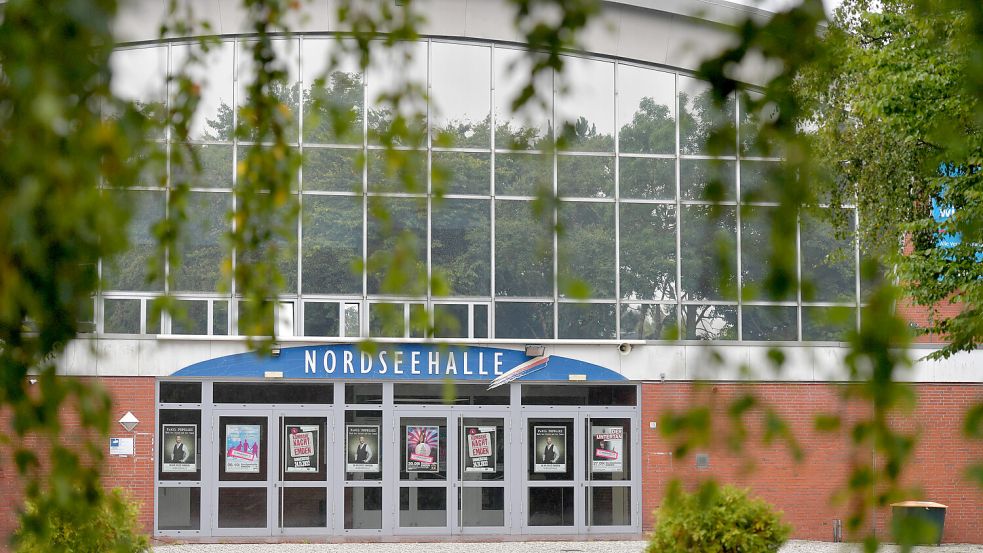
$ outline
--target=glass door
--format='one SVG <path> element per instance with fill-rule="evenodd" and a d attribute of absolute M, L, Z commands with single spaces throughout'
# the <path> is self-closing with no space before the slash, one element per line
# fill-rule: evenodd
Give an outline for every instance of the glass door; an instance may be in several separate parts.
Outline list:
<path fill-rule="evenodd" d="M 584 457 L 586 492 L 586 524 L 588 532 L 631 532 L 633 524 L 632 483 L 632 420 L 629 416 L 587 417 L 584 421 L 584 435 L 587 446 Z"/>
<path fill-rule="evenodd" d="M 524 428 L 522 433 L 525 462 L 522 510 L 523 533 L 578 533 L 584 530 L 583 510 L 577 506 L 584 504 L 583 455 L 575 454 L 584 449 L 583 434 L 574 430 L 581 427 L 579 414 L 575 411 L 567 415 L 552 410 L 541 415 L 526 412 L 523 416 Z"/>
<path fill-rule="evenodd" d="M 280 412 L 275 415 L 278 422 L 279 466 L 278 478 L 275 483 L 277 512 L 276 527 L 280 534 L 314 534 L 331 533 L 332 507 L 334 503 L 329 496 L 327 477 L 329 461 L 326 452 L 332 450 L 327 446 L 330 439 L 329 415 L 312 415 L 308 412 Z"/>
<path fill-rule="evenodd" d="M 396 532 L 404 534 L 437 534 L 450 533 L 455 524 L 456 512 L 452 509 L 457 500 L 452 491 L 456 488 L 455 476 L 449 461 L 455 459 L 452 451 L 456 452 L 455 418 L 428 412 L 397 412 L 395 432 L 398 466 L 396 470 L 398 477 Z"/>
<path fill-rule="evenodd" d="M 214 454 L 217 458 L 215 496 L 212 503 L 216 512 L 212 518 L 214 526 L 213 536 L 271 536 L 272 505 L 276 504 L 271 493 L 271 468 L 277 458 L 271 453 L 276 450 L 276 436 L 270 433 L 270 415 L 268 411 L 258 415 L 253 411 L 215 411 Z"/>
<path fill-rule="evenodd" d="M 506 413 L 488 413 L 481 416 L 458 415 L 458 452 L 457 523 L 455 531 L 462 534 L 473 533 L 486 534 L 507 532 L 509 514 L 507 507 L 510 503 L 508 481 L 512 477 L 507 470 L 509 452 L 506 446 L 509 432 Z"/>

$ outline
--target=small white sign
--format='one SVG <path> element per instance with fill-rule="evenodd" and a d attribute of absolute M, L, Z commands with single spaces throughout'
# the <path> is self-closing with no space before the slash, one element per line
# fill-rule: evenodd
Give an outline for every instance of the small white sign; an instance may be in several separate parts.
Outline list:
<path fill-rule="evenodd" d="M 109 451 L 110 455 L 125 456 L 134 454 L 134 438 L 120 438 L 112 437 L 110 440 L 110 446 Z"/>

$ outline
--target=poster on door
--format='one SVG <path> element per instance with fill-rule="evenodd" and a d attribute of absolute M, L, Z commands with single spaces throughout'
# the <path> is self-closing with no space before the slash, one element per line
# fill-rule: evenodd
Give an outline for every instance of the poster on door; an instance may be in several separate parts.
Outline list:
<path fill-rule="evenodd" d="M 493 473 L 496 469 L 496 428 L 481 426 L 464 426 L 466 451 L 464 471 L 475 473 Z"/>
<path fill-rule="evenodd" d="M 438 459 L 440 430 L 438 426 L 407 426 L 405 438 L 406 458 L 406 473 L 432 473 L 439 472 L 439 464 Z"/>
<path fill-rule="evenodd" d="M 592 460 L 591 469 L 593 473 L 611 473 L 623 471 L 623 426 L 591 426 L 591 433 L 592 439 L 591 456 Z"/>
<path fill-rule="evenodd" d="M 225 473 L 259 473 L 261 449 L 260 440 L 260 425 L 251 425 L 229 424 L 226 428 L 226 440 Z"/>
<path fill-rule="evenodd" d="M 320 427 L 316 425 L 293 425 L 287 424 L 285 428 L 286 442 L 286 453 L 284 467 L 285 472 L 292 473 L 316 473 L 319 469 L 319 439 Z"/>
<path fill-rule="evenodd" d="M 346 425 L 346 472 L 353 473 L 375 473 L 380 472 L 381 453 L 379 447 L 380 429 L 379 425 Z"/>
<path fill-rule="evenodd" d="M 560 426 L 534 426 L 534 473 L 566 473 L 566 427 Z"/>
<path fill-rule="evenodd" d="M 181 473 L 197 471 L 197 460 L 196 449 L 198 424 L 162 424 L 162 440 L 163 444 L 161 469 L 162 473 Z"/>

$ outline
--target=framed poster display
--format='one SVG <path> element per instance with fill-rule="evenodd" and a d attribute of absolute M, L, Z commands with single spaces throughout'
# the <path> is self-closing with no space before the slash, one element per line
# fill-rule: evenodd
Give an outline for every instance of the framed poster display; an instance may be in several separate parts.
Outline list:
<path fill-rule="evenodd" d="M 261 426 L 249 424 L 226 424 L 226 434 L 225 473 L 259 474 L 260 470 L 260 464 L 261 446 L 260 442 Z"/>
<path fill-rule="evenodd" d="M 566 473 L 566 426 L 534 426 L 535 454 L 533 472 L 538 473 Z"/>
<path fill-rule="evenodd" d="M 162 456 L 161 471 L 165 473 L 175 473 L 196 472 L 198 468 L 196 448 L 197 444 L 198 424 L 162 424 Z"/>
<path fill-rule="evenodd" d="M 496 469 L 496 428 L 492 426 L 465 426 L 464 430 L 465 440 L 464 472 L 485 473 L 494 473 Z"/>
<path fill-rule="evenodd" d="M 622 472 L 624 467 L 623 452 L 624 454 L 623 440 L 624 428 L 620 426 L 591 426 L 591 472 L 596 473 L 611 473 Z"/>
<path fill-rule="evenodd" d="M 404 438 L 406 451 L 406 473 L 434 473 L 439 472 L 439 448 L 440 430 L 439 426 L 407 426 Z"/>
<path fill-rule="evenodd" d="M 380 472 L 380 450 L 379 446 L 380 432 L 380 425 L 346 425 L 346 472 L 355 473 L 375 473 Z"/>
<path fill-rule="evenodd" d="M 286 438 L 285 443 L 284 471 L 290 473 L 316 473 L 319 469 L 319 453 L 320 427 L 316 425 L 285 424 L 285 434 Z"/>

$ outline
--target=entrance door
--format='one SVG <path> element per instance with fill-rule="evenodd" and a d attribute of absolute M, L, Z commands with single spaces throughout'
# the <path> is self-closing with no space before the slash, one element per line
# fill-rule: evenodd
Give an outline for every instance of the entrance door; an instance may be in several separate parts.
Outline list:
<path fill-rule="evenodd" d="M 576 453 L 584 450 L 584 433 L 576 431 L 582 427 L 582 417 L 575 410 L 568 413 L 558 410 L 552 410 L 537 414 L 527 412 L 523 414 L 522 447 L 524 451 L 523 495 L 520 507 L 523 533 L 540 534 L 582 533 L 586 529 L 582 506 L 585 500 L 584 456 Z"/>
<path fill-rule="evenodd" d="M 586 508 L 586 524 L 588 532 L 598 533 L 605 532 L 631 533 L 636 522 L 633 518 L 632 493 L 632 420 L 629 416 L 612 414 L 604 417 L 585 416 L 584 421 L 585 452 Z"/>
<path fill-rule="evenodd" d="M 279 473 L 274 484 L 276 499 L 276 526 L 278 533 L 286 535 L 330 534 L 335 504 L 330 499 L 327 480 L 328 470 L 327 451 L 333 451 L 328 445 L 332 434 L 328 415 L 311 415 L 306 412 L 281 412 L 276 414 L 278 424 L 279 462 Z"/>
<path fill-rule="evenodd" d="M 214 536 L 270 536 L 273 525 L 273 496 L 271 492 L 276 473 L 275 436 L 271 436 L 271 415 L 269 411 L 230 411 L 215 411 L 213 436 L 217 438 L 213 446 L 213 453 L 216 458 L 216 476 L 215 496 L 212 504 L 215 511 L 212 518 Z"/>
<path fill-rule="evenodd" d="M 395 531 L 402 534 L 449 534 L 456 524 L 456 476 L 451 462 L 457 449 L 456 419 L 446 414 L 423 411 L 396 411 L 395 444 L 398 452 L 396 472 L 398 476 L 397 507 Z"/>
<path fill-rule="evenodd" d="M 213 501 L 213 536 L 269 536 L 275 534 L 317 534 L 330 532 L 331 513 L 327 481 L 327 441 L 329 437 L 330 420 L 327 414 L 313 414 L 264 409 L 240 410 L 219 410 L 214 413 L 214 451 L 216 455 L 216 483 Z"/>
<path fill-rule="evenodd" d="M 457 419 L 458 436 L 457 475 L 457 524 L 454 532 L 464 534 L 490 534 L 506 532 L 509 518 L 510 492 L 509 482 L 516 477 L 507 469 L 510 452 L 507 447 L 507 438 L 509 434 L 508 418 L 505 412 L 482 412 L 477 411 L 472 415 L 458 414 Z"/>

